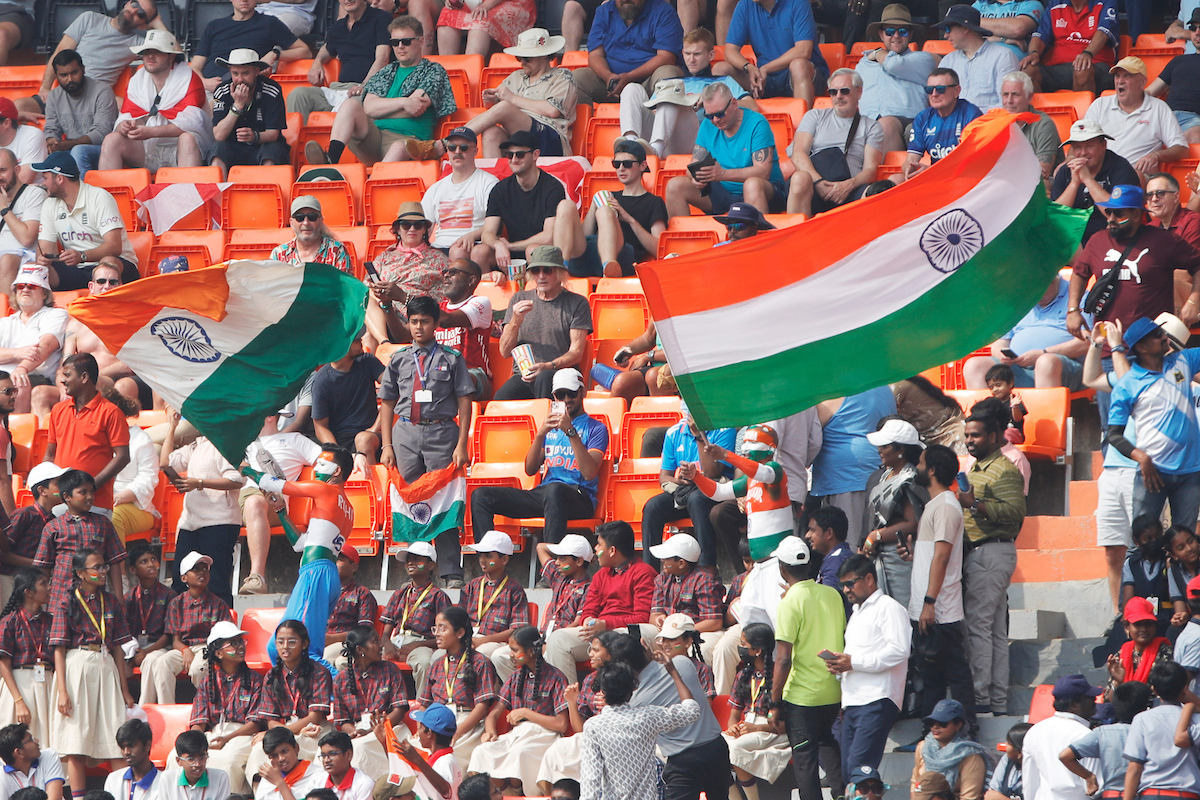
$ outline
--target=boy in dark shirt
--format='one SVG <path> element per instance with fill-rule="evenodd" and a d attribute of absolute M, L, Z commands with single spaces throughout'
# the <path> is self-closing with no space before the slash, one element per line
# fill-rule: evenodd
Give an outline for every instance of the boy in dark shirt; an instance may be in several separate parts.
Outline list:
<path fill-rule="evenodd" d="M 373 354 L 364 353 L 361 339 L 355 338 L 347 355 L 321 369 L 314 376 L 312 388 L 312 418 L 316 440 L 323 442 L 334 441 L 365 459 L 361 465 L 359 456 L 355 456 L 356 468 L 362 469 L 377 462 L 381 441 L 378 431 L 378 413 L 375 385 L 385 367 Z"/>
<path fill-rule="evenodd" d="M 170 637 L 165 633 L 167 606 L 177 593 L 159 581 L 160 559 L 147 543 L 135 540 L 128 548 L 127 566 L 137 584 L 125 597 L 126 617 L 130 632 L 138 641 L 138 650 L 132 660 L 132 666 L 140 667 L 149 654 L 170 646 Z"/>

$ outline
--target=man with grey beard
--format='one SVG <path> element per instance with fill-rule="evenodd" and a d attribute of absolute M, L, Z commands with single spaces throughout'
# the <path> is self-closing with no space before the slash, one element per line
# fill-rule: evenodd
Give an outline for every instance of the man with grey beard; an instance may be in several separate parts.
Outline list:
<path fill-rule="evenodd" d="M 615 0 L 598 6 L 588 39 L 588 66 L 572 71 L 579 102 L 591 105 L 597 102 L 618 102 L 622 91 L 628 83 L 641 83 L 648 96 L 653 95 L 655 85 L 659 80 L 682 76 L 681 63 L 683 29 L 678 14 L 666 0 Z M 571 6 L 577 0 L 568 0 L 567 7 Z"/>

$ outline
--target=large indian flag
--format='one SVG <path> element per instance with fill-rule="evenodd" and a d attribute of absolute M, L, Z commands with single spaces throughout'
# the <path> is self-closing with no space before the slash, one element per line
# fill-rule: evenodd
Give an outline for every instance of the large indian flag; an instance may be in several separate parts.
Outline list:
<path fill-rule="evenodd" d="M 216 445 L 227 460 L 236 465 L 242 462 L 245 449 L 261 429 L 264 415 L 291 402 L 314 367 L 344 357 L 364 322 L 366 289 L 360 281 L 332 267 L 315 263 L 297 267 L 279 262 L 239 260 L 199 270 L 154 276 L 119 287 L 103 295 L 77 299 L 70 304 L 70 313 L 99 337 L 110 350 Z"/>
<path fill-rule="evenodd" d="M 399 488 L 393 485 L 389 488 L 392 512 L 392 538 L 394 542 L 409 543 L 420 541 L 432 541 L 442 532 L 462 528 L 465 511 L 465 478 L 463 469 L 451 464 L 442 469 L 426 473 L 409 485 Z"/>
<path fill-rule="evenodd" d="M 968 128 L 959 147 L 919 176 L 891 190 L 783 230 L 761 234 L 750 240 L 637 267 L 651 311 L 681 392 L 702 429 L 736 426 L 788 416 L 823 400 L 864 391 L 953 360 L 1001 336 L 1036 303 L 1057 270 L 1067 263 L 1080 240 L 1088 214 L 1049 203 L 1033 150 L 1008 113 L 992 112 Z"/>

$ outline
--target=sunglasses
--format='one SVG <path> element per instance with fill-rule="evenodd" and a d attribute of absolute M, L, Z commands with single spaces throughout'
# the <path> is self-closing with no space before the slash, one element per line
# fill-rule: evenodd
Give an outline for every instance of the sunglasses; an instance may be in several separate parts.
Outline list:
<path fill-rule="evenodd" d="M 0 391 L 0 393 L 8 397 L 11 397 L 17 394 L 20 391 L 15 387 L 9 387 Z"/>
<path fill-rule="evenodd" d="M 402 38 L 393 38 L 389 40 L 392 47 L 396 47 L 401 46 L 406 47 L 410 46 L 413 42 L 418 40 L 421 37 L 406 37 Z"/>
<path fill-rule="evenodd" d="M 303 213 L 292 214 L 292 219 L 298 222 L 314 222 L 320 219 L 321 215 L 315 212 Z"/>
<path fill-rule="evenodd" d="M 411 229 L 423 228 L 430 223 L 423 221 L 416 221 L 404 220 L 396 223 L 399 227 L 406 230 Z"/>
<path fill-rule="evenodd" d="M 562 400 L 575 397 L 577 393 L 570 390 L 561 389 L 552 393 L 553 399 Z"/>
<path fill-rule="evenodd" d="M 724 223 L 727 230 L 731 232 L 740 232 L 746 230 L 751 227 L 757 227 L 755 223 L 740 221 Z"/>
<path fill-rule="evenodd" d="M 91 281 L 97 285 L 104 286 L 106 285 L 117 286 L 121 285 L 121 280 L 118 278 L 95 278 Z"/>
<path fill-rule="evenodd" d="M 733 98 L 730 98 L 725 107 L 721 111 L 710 113 L 706 111 L 704 113 L 705 118 L 710 120 L 715 119 L 723 119 L 728 112 L 730 107 L 734 103 Z"/>
<path fill-rule="evenodd" d="M 1145 197 L 1148 199 L 1159 199 L 1164 197 L 1169 194 L 1173 194 L 1178 193 L 1174 190 L 1154 190 L 1145 192 Z"/>
<path fill-rule="evenodd" d="M 130 0 L 129 4 L 134 14 L 138 17 L 148 22 L 150 18 L 147 11 L 143 9 L 139 2 L 136 0 Z"/>
<path fill-rule="evenodd" d="M 470 149 L 471 145 L 467 144 L 452 144 L 444 143 L 444 147 L 447 153 L 459 152 L 466 153 Z"/>
<path fill-rule="evenodd" d="M 850 580 L 840 581 L 840 585 L 843 590 L 850 589 L 861 580 L 863 576 L 859 576 Z"/>
<path fill-rule="evenodd" d="M 471 276 L 474 274 L 465 270 L 449 268 L 444 270 L 440 273 L 444 276 L 458 274 L 467 276 Z"/>
<path fill-rule="evenodd" d="M 640 162 L 633 160 L 622 160 L 620 161 L 612 161 L 614 168 L 619 169 L 632 169 Z"/>
<path fill-rule="evenodd" d="M 552 274 L 555 268 L 547 266 L 535 266 L 527 268 L 526 272 L 535 276 L 542 273 L 548 274 Z"/>
<path fill-rule="evenodd" d="M 872 782 L 867 783 L 861 783 L 856 786 L 859 792 L 864 794 L 881 795 L 884 793 L 884 785 Z"/>
<path fill-rule="evenodd" d="M 518 159 L 522 159 L 529 155 L 533 150 L 511 150 L 502 152 L 502 157 L 509 160 Z"/>
<path fill-rule="evenodd" d="M 836 97 L 840 95 L 845 96 L 849 96 L 852 91 L 852 87 L 843 87 L 839 88 L 829 88 L 828 93 L 830 97 Z"/>
<path fill-rule="evenodd" d="M 910 28 L 902 27 L 897 28 L 893 27 L 887 27 L 882 29 L 885 35 L 890 36 L 898 35 L 902 37 L 906 37 L 910 36 L 911 32 Z"/>
<path fill-rule="evenodd" d="M 942 95 L 946 93 L 949 89 L 959 86 L 959 84 L 951 84 L 949 85 L 925 86 L 924 88 L 926 95 L 931 95 L 935 94 Z"/>

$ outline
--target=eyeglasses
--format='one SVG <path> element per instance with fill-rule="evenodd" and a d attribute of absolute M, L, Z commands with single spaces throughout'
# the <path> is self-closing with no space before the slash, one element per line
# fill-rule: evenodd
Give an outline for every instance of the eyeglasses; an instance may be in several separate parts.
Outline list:
<path fill-rule="evenodd" d="M 1144 196 L 1148 199 L 1160 199 L 1169 194 L 1174 194 L 1178 193 L 1177 190 L 1153 190 L 1151 191 L 1146 191 Z"/>
<path fill-rule="evenodd" d="M 180 760 L 189 765 L 193 766 L 208 762 L 208 755 L 207 753 L 199 756 L 178 756 Z"/>
<path fill-rule="evenodd" d="M 19 393 L 19 389 L 15 387 L 9 387 L 0 391 L 0 393 L 8 397 L 11 397 Z"/>
<path fill-rule="evenodd" d="M 535 276 L 542 273 L 551 274 L 555 268 L 547 266 L 534 266 L 527 268 L 526 272 Z"/>
<path fill-rule="evenodd" d="M 632 169 L 640 162 L 633 160 L 612 161 L 614 169 Z"/>
<path fill-rule="evenodd" d="M 324 761 L 333 759 L 338 757 L 344 755 L 344 751 L 336 750 L 331 751 L 322 751 L 319 755 L 320 760 Z"/>
<path fill-rule="evenodd" d="M 912 31 L 906 27 L 901 27 L 897 28 L 893 27 L 887 27 L 882 29 L 885 35 L 890 37 L 891 36 L 898 35 L 902 37 L 909 37 Z"/>
<path fill-rule="evenodd" d="M 832 87 L 827 90 L 830 97 L 836 97 L 840 95 L 849 96 L 852 91 L 852 87 L 848 87 L 834 88 Z"/>
<path fill-rule="evenodd" d="M 292 215 L 292 219 L 298 222 L 315 222 L 321 218 L 321 213 L 310 212 L 308 213 L 297 213 Z"/>
<path fill-rule="evenodd" d="M 865 576 L 859 576 L 849 580 L 840 581 L 840 585 L 843 590 L 850 589 L 861 580 Z"/>
<path fill-rule="evenodd" d="M 452 144 L 444 143 L 444 148 L 448 153 L 457 152 L 461 152 L 466 153 L 470 149 L 471 145 L 467 144 L 460 144 L 456 145 Z"/>
<path fill-rule="evenodd" d="M 408 47 L 420 37 L 405 37 L 401 38 L 393 38 L 389 40 L 392 47 L 397 47 L 399 46 Z"/>
<path fill-rule="evenodd" d="M 134 14 L 144 20 L 149 21 L 150 18 L 147 11 L 143 8 L 137 0 L 131 0 L 128 4 L 131 8 Z"/>
<path fill-rule="evenodd" d="M 116 286 L 121 285 L 121 280 L 118 278 L 93 278 L 92 282 L 98 285 L 103 286 L 107 285 Z"/>
<path fill-rule="evenodd" d="M 430 223 L 423 221 L 403 220 L 396 223 L 400 228 L 408 230 L 408 229 L 423 228 Z"/>
<path fill-rule="evenodd" d="M 732 96 L 721 111 L 711 113 L 704 111 L 705 118 L 710 120 L 715 119 L 723 119 L 729 111 L 730 106 L 734 102 Z"/>
<path fill-rule="evenodd" d="M 108 564 L 103 564 L 98 566 L 91 566 L 85 567 L 85 570 L 89 572 L 99 573 L 108 572 L 110 568 Z"/>
<path fill-rule="evenodd" d="M 934 94 L 943 95 L 950 89 L 960 85 L 956 83 L 957 84 L 930 86 L 925 86 L 924 88 L 926 95 L 932 95 Z"/>
<path fill-rule="evenodd" d="M 502 152 L 502 157 L 509 160 L 518 159 L 522 159 L 529 155 L 533 150 L 511 150 L 509 151 Z"/>
<path fill-rule="evenodd" d="M 724 224 L 728 231 L 733 232 L 740 232 L 747 229 L 752 226 L 756 227 L 755 223 L 741 221 L 737 222 L 729 222 Z"/>
<path fill-rule="evenodd" d="M 465 270 L 451 268 L 447 268 L 440 273 L 444 276 L 459 274 L 468 276 L 472 276 L 474 274 Z"/>

